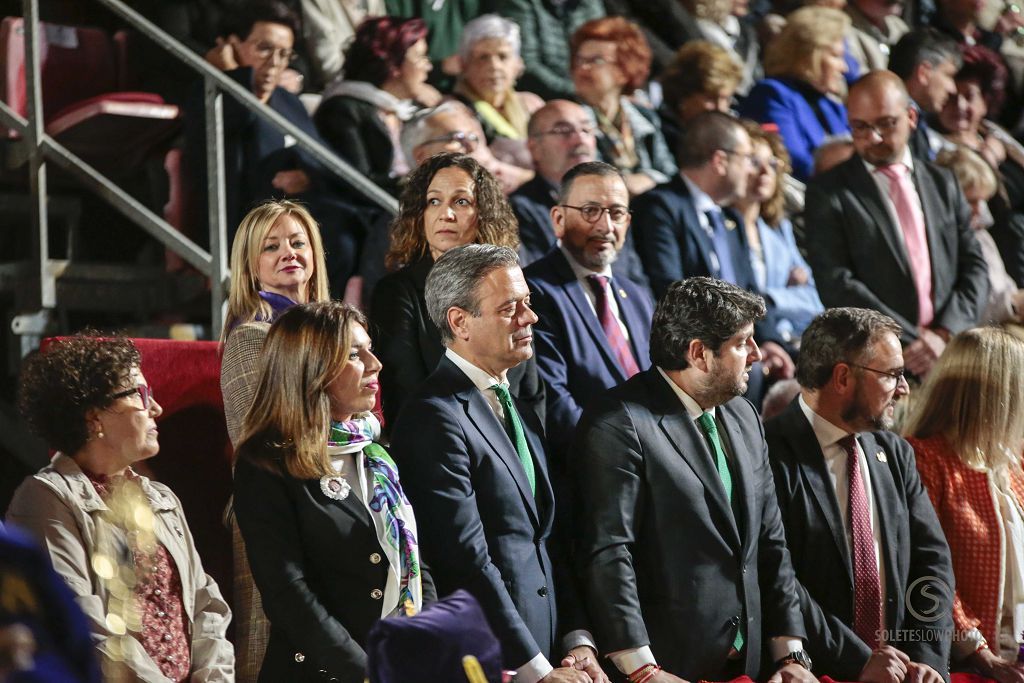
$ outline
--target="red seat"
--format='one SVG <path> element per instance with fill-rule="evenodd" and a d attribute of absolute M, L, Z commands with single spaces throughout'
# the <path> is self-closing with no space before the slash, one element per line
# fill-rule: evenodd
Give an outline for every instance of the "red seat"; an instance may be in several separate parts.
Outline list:
<path fill-rule="evenodd" d="M 133 168 L 158 145 L 169 139 L 179 125 L 179 107 L 164 103 L 160 96 L 148 93 L 119 92 L 118 47 L 105 32 L 99 29 L 40 23 L 40 42 L 43 111 L 47 133 L 102 172 L 109 173 Z M 22 116 L 28 115 L 25 64 L 25 43 L 24 20 L 20 17 L 5 17 L 0 24 L 0 95 L 5 103 Z M 18 132 L 9 129 L 5 137 L 18 138 Z"/>

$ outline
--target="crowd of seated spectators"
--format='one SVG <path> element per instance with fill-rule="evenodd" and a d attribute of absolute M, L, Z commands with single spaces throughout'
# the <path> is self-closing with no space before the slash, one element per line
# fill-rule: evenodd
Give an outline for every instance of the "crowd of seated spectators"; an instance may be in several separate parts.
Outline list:
<path fill-rule="evenodd" d="M 982 2 L 715 0 L 181 0 L 176 12 L 149 2 L 132 3 L 230 78 L 399 202 L 394 216 L 228 94 L 223 99 L 225 204 L 232 276 L 221 344 L 221 390 L 234 459 L 232 610 L 203 566 L 174 492 L 131 468 L 156 454 L 160 406 L 141 373 L 139 353 L 122 338 L 72 337 L 29 359 L 21 377 L 20 409 L 57 455 L 19 489 L 5 519 L 40 540 L 85 617 L 103 674 L 111 680 L 364 680 L 375 622 L 414 615 L 460 587 L 475 596 L 519 681 L 659 681 L 779 673 L 785 683 L 810 683 L 804 649 L 832 668 L 815 673 L 871 683 L 942 683 L 951 669 L 1021 683 L 1024 669 L 1013 664 L 1024 639 L 1024 412 L 1019 377 L 1024 370 L 1024 18 L 1010 7 L 985 14 Z M 705 575 L 662 573 L 678 551 L 665 537 L 674 516 L 727 546 L 759 524 L 763 534 L 735 581 L 708 594 L 716 609 L 739 601 L 721 623 L 688 625 L 729 653 L 713 665 L 690 643 L 674 651 L 661 634 L 683 616 L 672 580 L 701 582 Z M 204 85 L 173 75 L 148 81 L 182 107 L 183 179 L 193 200 L 192 234 L 205 234 L 209 182 Z M 929 567 L 949 591 L 941 622 L 910 619 L 910 626 L 949 631 L 932 646 L 877 635 L 903 625 L 914 577 Z M 696 469 L 701 495 L 662 465 L 662 428 L 675 449 L 692 438 L 713 458 Z M 134 574 L 106 569 L 117 552 Z M 756 450 L 756 483 L 740 453 Z M 750 612 L 759 581 L 765 614 Z M 875 592 L 859 594 L 866 566 Z"/>

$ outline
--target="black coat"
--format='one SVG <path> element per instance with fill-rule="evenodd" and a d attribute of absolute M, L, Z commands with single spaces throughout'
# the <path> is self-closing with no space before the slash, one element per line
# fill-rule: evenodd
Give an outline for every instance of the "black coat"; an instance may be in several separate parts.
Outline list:
<path fill-rule="evenodd" d="M 765 430 L 778 500 L 794 568 L 801 585 L 799 596 L 808 634 L 808 648 L 819 671 L 840 680 L 856 680 L 871 653 L 871 648 L 853 632 L 854 604 L 853 572 L 847 535 L 823 453 L 812 428 L 796 400 L 782 414 L 766 423 Z M 949 680 L 948 663 L 952 630 L 953 574 L 948 544 L 915 464 L 913 448 L 903 439 L 890 432 L 864 432 L 857 435 L 868 464 L 872 494 L 881 529 L 886 602 L 885 627 L 901 635 L 886 639 L 916 662 L 927 664 Z M 926 579 L 934 582 L 932 593 L 939 602 L 930 613 L 937 616 L 933 622 L 915 617 L 913 586 Z M 917 596 L 917 609 L 931 608 L 932 596 Z"/>
<path fill-rule="evenodd" d="M 399 178 L 390 176 L 394 153 L 394 147 L 387 129 L 380 117 L 376 105 L 345 95 L 338 95 L 324 100 L 317 109 L 314 120 L 319 133 L 340 156 L 357 170 L 383 189 L 396 196 L 399 192 Z"/>
<path fill-rule="evenodd" d="M 345 683 L 362 683 L 366 675 L 366 637 L 371 626 L 380 618 L 388 564 L 367 509 L 354 493 L 340 502 L 323 495 L 318 480 L 298 480 L 286 474 L 279 475 L 257 467 L 241 453 L 234 474 L 234 509 L 245 544 L 252 573 L 272 629 L 259 680 L 268 683 L 323 680 L 333 677 Z M 436 601 L 436 593 L 427 566 L 421 563 L 423 603 Z"/>

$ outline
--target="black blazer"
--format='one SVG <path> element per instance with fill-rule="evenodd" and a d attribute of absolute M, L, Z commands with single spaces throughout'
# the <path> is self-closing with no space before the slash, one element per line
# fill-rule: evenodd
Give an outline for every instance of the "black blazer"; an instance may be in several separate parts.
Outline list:
<path fill-rule="evenodd" d="M 902 340 L 906 343 L 917 338 L 919 315 L 916 289 L 903 242 L 902 231 L 889 215 L 884 198 L 858 155 L 812 180 L 807 187 L 805 212 L 807 257 L 825 307 L 853 306 L 874 309 L 893 317 L 903 328 Z M 989 287 L 987 270 L 982 251 L 969 226 L 970 209 L 952 172 L 915 157 L 914 181 L 923 208 L 931 261 L 934 313 L 933 327 L 942 327 L 954 334 L 977 324 L 986 306 Z"/>
<path fill-rule="evenodd" d="M 371 626 L 380 618 L 388 565 L 367 510 L 354 494 L 339 502 L 328 498 L 320 490 L 319 480 L 298 480 L 286 474 L 278 475 L 253 465 L 242 452 L 234 475 L 234 507 L 254 578 L 271 625 L 270 639 L 259 677 L 260 682 L 319 681 L 332 677 L 347 683 L 362 683 L 366 675 L 366 636 Z M 424 603 L 434 602 L 437 596 L 426 564 L 421 564 Z"/>
<path fill-rule="evenodd" d="M 380 376 L 383 413 L 389 432 L 407 398 L 435 369 L 444 352 L 439 331 L 428 316 L 424 294 L 426 279 L 433 265 L 433 261 L 428 254 L 412 264 L 382 278 L 374 289 L 371 310 L 375 351 L 383 365 Z M 528 405 L 542 423 L 545 418 L 545 388 L 540 378 L 535 358 L 532 358 L 510 370 L 508 376 L 511 394 Z"/>
<path fill-rule="evenodd" d="M 390 175 L 394 154 L 394 147 L 387 129 L 378 114 L 378 108 L 373 104 L 345 95 L 338 95 L 324 100 L 319 106 L 314 116 L 314 121 L 320 134 L 341 157 L 373 182 L 395 196 L 399 195 L 399 178 Z"/>
<path fill-rule="evenodd" d="M 519 410 L 534 462 L 536 495 L 532 495 L 522 464 L 507 433 L 473 382 L 448 358 L 443 356 L 436 370 L 407 401 L 393 429 L 391 451 L 402 472 L 405 492 L 416 507 L 421 547 L 432 568 L 439 594 L 446 595 L 462 587 L 478 599 L 501 645 L 505 668 L 518 668 L 540 653 L 551 659 L 558 630 L 555 575 L 546 545 L 553 528 L 554 503 L 539 423 L 530 409 Z"/>
<path fill-rule="evenodd" d="M 847 536 L 825 461 L 812 427 L 795 400 L 782 414 L 766 423 L 765 428 L 777 494 L 794 568 L 801 585 L 799 595 L 808 633 L 808 648 L 818 670 L 838 680 L 857 680 L 872 650 L 853 631 L 853 573 Z M 905 440 L 887 431 L 858 433 L 869 469 L 872 492 L 881 527 L 886 601 L 886 629 L 898 631 L 903 639 L 887 638 L 914 661 L 930 665 L 947 680 L 952 624 L 953 576 L 948 544 L 916 467 L 913 449 Z M 940 603 L 933 606 L 930 598 L 914 592 L 913 586 L 923 577 L 933 584 L 931 592 Z M 928 607 L 936 619 L 928 622 L 914 616 L 915 603 L 918 611 Z"/>
<path fill-rule="evenodd" d="M 726 680 L 736 674 L 727 669 L 727 658 L 742 619 L 746 619 L 742 673 L 759 680 L 764 639 L 775 636 L 803 637 L 805 632 L 797 595 L 797 585 L 786 545 L 760 420 L 752 404 L 738 397 L 717 408 L 716 417 L 729 448 L 734 491 L 731 507 L 703 434 L 665 379 L 655 367 L 639 374 L 595 400 L 584 411 L 569 459 L 578 481 L 577 516 L 580 520 L 578 558 L 591 623 L 602 651 L 615 651 L 649 644 L 660 666 L 688 680 Z"/>

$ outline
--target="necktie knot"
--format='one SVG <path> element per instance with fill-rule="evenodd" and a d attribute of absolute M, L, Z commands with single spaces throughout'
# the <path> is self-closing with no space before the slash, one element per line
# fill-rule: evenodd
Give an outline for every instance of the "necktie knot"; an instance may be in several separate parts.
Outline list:
<path fill-rule="evenodd" d="M 894 164 L 881 165 L 876 167 L 879 173 L 881 173 L 892 181 L 900 182 L 905 177 L 905 173 L 908 169 L 903 163 L 896 163 Z"/>
<path fill-rule="evenodd" d="M 855 453 L 855 434 L 848 434 L 836 442 L 844 451 L 849 456 L 853 456 Z"/>
<path fill-rule="evenodd" d="M 508 387 L 504 384 L 499 383 L 491 386 L 490 389 L 494 391 L 503 406 L 511 403 L 511 396 Z"/>
<path fill-rule="evenodd" d="M 717 436 L 717 426 L 713 417 L 710 412 L 704 412 L 697 418 L 697 422 L 708 436 L 713 438 Z"/>
<path fill-rule="evenodd" d="M 590 274 L 586 276 L 590 285 L 595 292 L 603 295 L 610 279 L 607 276 L 596 274 Z"/>

